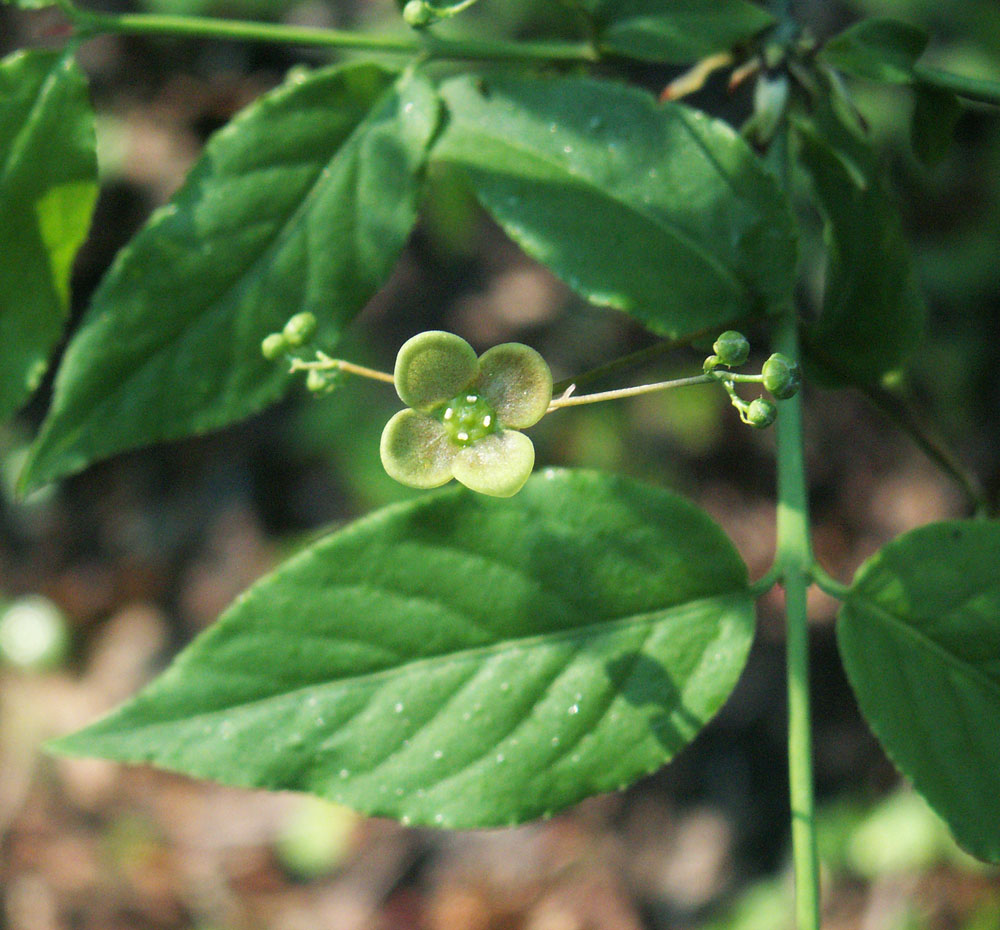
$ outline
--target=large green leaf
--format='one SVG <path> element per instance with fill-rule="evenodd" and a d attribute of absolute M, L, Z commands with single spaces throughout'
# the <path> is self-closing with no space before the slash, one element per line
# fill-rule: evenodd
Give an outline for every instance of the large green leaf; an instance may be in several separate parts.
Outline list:
<path fill-rule="evenodd" d="M 252 413 L 280 396 L 289 379 L 281 367 L 262 358 L 259 341 L 297 311 L 312 311 L 320 321 L 320 338 L 329 345 L 385 280 L 414 222 L 426 146 L 436 124 L 437 104 L 433 90 L 417 76 L 401 80 L 372 64 L 323 70 L 264 96 L 212 139 L 180 192 L 158 212 L 119 257 L 100 287 L 60 370 L 52 409 L 32 453 L 23 482 L 31 488 L 121 450 L 217 428 Z"/>
<path fill-rule="evenodd" d="M 889 83 L 909 84 L 914 81 L 914 65 L 927 47 L 928 35 L 924 30 L 906 23 L 886 18 L 863 19 L 830 39 L 820 53 L 820 60 L 851 75 Z"/>
<path fill-rule="evenodd" d="M 743 563 L 721 530 L 696 507 L 665 491 L 595 473 L 549 471 L 534 477 L 516 497 L 501 502 L 455 488 L 385 509 L 315 544 L 249 590 L 147 690 L 105 719 L 56 743 L 56 750 L 152 764 L 237 785 L 309 791 L 374 814 L 454 828 L 517 823 L 626 784 L 669 760 L 723 704 L 742 670 L 752 636 L 753 610 Z"/>
<path fill-rule="evenodd" d="M 603 50 L 635 59 L 680 64 L 691 62 L 716 52 L 726 51 L 747 40 L 775 23 L 774 17 L 762 7 L 745 0 L 595 0 L 586 3 L 598 24 L 598 41 Z"/>
<path fill-rule="evenodd" d="M 837 628 L 840 652 L 861 709 L 891 758 L 948 824 L 959 843 L 980 858 L 1000 862 L 1000 536 L 1000 523 L 958 521 L 924 526 L 890 543 L 860 568 L 840 613 Z"/>
<path fill-rule="evenodd" d="M 93 115 L 88 98 L 86 80 L 70 55 L 42 50 L 16 53 L 0 61 L 0 216 L 2 220 L 2 248 L 0 252 L 0 422 L 14 412 L 36 387 L 47 367 L 49 355 L 61 335 L 68 310 L 70 273 L 73 259 L 88 230 L 98 188 Z"/>
<path fill-rule="evenodd" d="M 743 141 L 727 125 L 678 104 L 657 104 L 648 94 L 616 83 L 582 78 L 521 79 L 492 77 L 482 80 L 457 78 L 441 88 L 451 117 L 431 156 L 463 168 L 483 205 L 527 253 L 543 263 L 589 300 L 628 312 L 659 334 L 676 337 L 723 325 L 741 316 L 776 309 L 789 301 L 795 265 L 795 234 L 785 198 Z"/>
<path fill-rule="evenodd" d="M 831 384 L 870 384 L 902 365 L 923 335 L 925 306 L 913 272 L 909 247 L 903 232 L 900 217 L 869 151 L 859 140 L 850 139 L 845 129 L 838 133 L 837 148 L 804 122 L 797 124 L 801 163 L 811 177 L 813 189 L 826 219 L 827 268 L 821 315 L 806 331 L 806 349 L 815 374 Z"/>

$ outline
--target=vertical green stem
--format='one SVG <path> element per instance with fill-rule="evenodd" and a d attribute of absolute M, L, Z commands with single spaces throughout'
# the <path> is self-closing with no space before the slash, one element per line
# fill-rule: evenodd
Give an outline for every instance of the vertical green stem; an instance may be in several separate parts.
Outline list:
<path fill-rule="evenodd" d="M 801 393 L 779 404 L 777 462 L 778 507 L 777 512 L 777 556 L 785 591 L 787 627 L 787 681 L 789 724 L 789 776 L 797 925 L 798 930 L 819 930 L 819 882 L 814 803 L 809 675 L 807 596 L 813 559 L 811 548 L 803 442 Z M 777 324 L 773 349 L 799 362 L 798 326 L 794 310 L 789 308 Z"/>

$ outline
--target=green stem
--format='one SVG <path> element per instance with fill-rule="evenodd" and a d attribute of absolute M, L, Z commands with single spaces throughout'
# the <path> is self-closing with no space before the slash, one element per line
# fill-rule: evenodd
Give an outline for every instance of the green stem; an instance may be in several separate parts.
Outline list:
<path fill-rule="evenodd" d="M 720 370 L 716 370 L 698 375 L 583 395 L 555 396 L 549 406 L 549 412 L 568 406 L 577 406 L 619 399 L 676 388 L 697 385 L 718 383 L 723 385 L 730 394 L 735 404 L 739 404 L 739 398 L 733 393 L 732 382 L 749 383 L 762 383 L 763 375 L 742 375 Z"/>
<path fill-rule="evenodd" d="M 553 394 L 559 394 L 572 386 L 581 387 L 624 369 L 633 367 L 654 360 L 679 348 L 688 346 L 694 341 L 718 332 L 718 326 L 712 326 L 680 339 L 662 341 L 648 347 L 618 358 L 570 378 L 563 379 L 553 385 Z"/>
<path fill-rule="evenodd" d="M 780 578 L 781 572 L 780 567 L 776 561 L 761 578 L 749 584 L 749 592 L 754 599 L 758 599 L 769 592 L 774 586 Z"/>
<path fill-rule="evenodd" d="M 67 11 L 78 31 L 83 34 L 115 33 L 158 36 L 211 38 L 227 40 L 293 44 L 411 55 L 420 54 L 453 59 L 524 60 L 592 62 L 598 59 L 597 51 L 588 43 L 548 41 L 514 42 L 499 40 L 443 38 L 426 31 L 400 35 L 380 35 L 349 32 L 338 30 L 183 15 L 122 14 L 89 12 L 70 7 Z"/>
<path fill-rule="evenodd" d="M 819 563 L 814 561 L 810 571 L 811 578 L 821 590 L 833 597 L 841 601 L 845 601 L 850 593 L 850 587 L 833 578 Z"/>
<path fill-rule="evenodd" d="M 646 384 L 584 395 L 573 395 L 566 397 L 557 396 L 553 399 L 548 408 L 549 412 L 565 407 L 583 405 L 625 398 L 675 388 L 696 385 L 715 383 L 718 379 L 709 374 L 703 374 L 694 376 L 667 381 Z"/>
<path fill-rule="evenodd" d="M 964 98 L 1000 107 L 1000 82 L 964 76 L 917 64 L 914 69 L 915 75 L 923 82 L 951 91 Z"/>
<path fill-rule="evenodd" d="M 785 591 L 787 627 L 787 679 L 789 726 L 789 772 L 797 930 L 819 930 L 819 876 L 815 826 L 809 674 L 807 594 L 814 562 L 811 547 L 804 458 L 801 393 L 779 404 L 777 447 L 777 562 L 780 567 Z M 777 323 L 773 350 L 782 353 L 795 363 L 800 362 L 797 320 L 793 309 L 789 307 Z"/>

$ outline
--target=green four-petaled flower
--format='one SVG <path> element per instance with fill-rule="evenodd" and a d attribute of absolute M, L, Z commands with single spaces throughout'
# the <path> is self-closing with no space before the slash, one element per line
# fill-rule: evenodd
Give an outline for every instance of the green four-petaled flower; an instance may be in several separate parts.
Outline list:
<path fill-rule="evenodd" d="M 548 409 L 553 391 L 550 369 L 537 351 L 516 342 L 495 346 L 478 358 L 468 342 L 448 332 L 432 331 L 414 336 L 399 349 L 393 377 L 399 396 L 410 408 L 393 415 L 383 431 L 380 449 L 383 465 L 390 476 L 408 486 L 424 489 L 443 485 L 453 478 L 476 492 L 499 497 L 511 497 L 524 485 L 534 466 L 534 449 L 531 440 L 519 431 L 538 422 Z"/>

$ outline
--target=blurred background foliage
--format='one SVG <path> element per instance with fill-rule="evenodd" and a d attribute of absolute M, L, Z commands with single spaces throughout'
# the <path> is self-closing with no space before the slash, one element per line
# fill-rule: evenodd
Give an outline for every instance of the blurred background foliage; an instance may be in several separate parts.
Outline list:
<path fill-rule="evenodd" d="M 378 437 L 400 402 L 385 385 L 350 380 L 317 400 L 300 388 L 281 406 L 221 433 L 120 457 L 17 503 L 12 484 L 48 400 L 46 387 L 0 437 L 0 927 L 9 928 L 499 928 L 688 928 L 776 930 L 789 926 L 783 655 L 777 596 L 761 601 L 760 634 L 742 682 L 723 713 L 675 763 L 619 796 L 597 798 L 545 824 L 469 835 L 408 830 L 301 797 L 251 795 L 136 768 L 48 758 L 37 751 L 44 738 L 84 723 L 141 685 L 255 578 L 315 534 L 414 492 L 387 479 L 378 461 Z M 849 87 L 886 157 L 930 309 L 927 339 L 901 378 L 918 409 L 997 498 L 1000 481 L 1000 390 L 996 374 L 1000 327 L 1000 114 L 983 106 L 966 105 L 946 157 L 932 170 L 919 165 L 908 148 L 909 92 L 857 82 Z M 861 721 L 839 666 L 832 634 L 835 603 L 814 591 L 812 647 L 827 928 L 839 930 L 997 930 L 1000 926 L 1000 878 L 961 854 L 923 801 L 907 791 Z M 395 273 L 335 352 L 356 362 L 390 370 L 397 347 L 414 332 L 439 327 L 461 333 L 479 350 L 512 338 L 538 347 L 562 379 L 652 342 L 623 315 L 587 307 L 491 226 L 452 173 L 437 171 L 419 225 Z M 207 136 L 293 67 L 328 61 L 314 49 L 102 36 L 80 49 L 97 108 L 103 190 L 91 236 L 78 259 L 73 287 L 76 318 L 115 253 L 179 184 Z M 696 389 L 557 413 L 532 430 L 540 463 L 583 465 L 618 471 L 689 494 L 725 525 L 756 577 L 770 564 L 774 533 L 772 437 L 742 428 L 721 393 Z M 915 447 L 854 393 L 808 392 L 807 431 L 817 554 L 842 579 L 888 538 L 924 522 L 967 514 L 967 504 Z M 924 26 L 932 36 L 926 64 L 1000 80 L 1000 9 L 995 0 L 811 0 L 795 4 L 801 19 L 820 40 L 863 15 L 889 15 Z M 115 0 L 108 8 L 264 19 L 317 26 L 404 31 L 393 0 Z M 557 0 L 484 0 L 441 29 L 509 36 L 576 35 L 576 24 Z M 53 41 L 57 13 L 20 14 L 0 6 L 0 51 Z M 749 115 L 752 87 L 729 93 L 720 74 L 690 101 L 737 124 Z M 607 387 L 696 372 L 704 354 L 694 349 L 593 385 Z M 604 69 L 659 92 L 677 73 L 665 68 L 610 63 Z M 821 276 L 817 236 L 809 236 L 802 268 Z M 749 329 L 758 364 L 768 353 L 762 332 Z"/>

